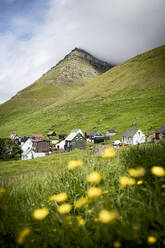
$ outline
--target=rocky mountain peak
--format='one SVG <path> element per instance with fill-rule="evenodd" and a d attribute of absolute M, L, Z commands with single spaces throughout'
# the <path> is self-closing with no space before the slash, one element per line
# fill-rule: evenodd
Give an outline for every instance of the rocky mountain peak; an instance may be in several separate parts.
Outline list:
<path fill-rule="evenodd" d="M 98 69 L 102 72 L 104 72 L 108 70 L 113 67 L 112 65 L 95 57 L 86 51 L 80 48 L 76 48 L 72 50 L 69 54 L 65 56 L 63 60 L 58 63 L 58 64 L 67 59 L 70 58 L 77 59 L 75 58 L 86 61 L 96 68 L 97 69 Z"/>

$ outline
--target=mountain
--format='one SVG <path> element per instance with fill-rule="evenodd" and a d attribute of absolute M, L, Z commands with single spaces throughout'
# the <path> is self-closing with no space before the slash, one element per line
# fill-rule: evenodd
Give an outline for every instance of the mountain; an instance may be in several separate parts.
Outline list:
<path fill-rule="evenodd" d="M 151 132 L 163 125 L 165 112 L 165 45 L 161 47 L 151 50 L 126 61 L 112 68 L 112 65 L 97 59 L 88 53 L 81 49 L 75 49 L 54 67 L 34 83 L 20 92 L 10 100 L 0 106 L 0 136 L 4 137 L 9 135 L 12 130 L 16 130 L 21 135 L 31 134 L 35 132 L 40 132 L 46 134 L 56 123 L 56 132 L 59 133 L 69 132 L 72 128 L 82 128 L 83 131 L 95 128 L 103 132 L 107 129 L 117 129 L 119 137 L 125 129 L 135 126 L 146 132 Z"/>
<path fill-rule="evenodd" d="M 81 49 L 75 48 L 62 60 L 55 66 L 50 69 L 49 71 L 44 74 L 35 82 L 19 92 L 10 100 L 4 104 L 0 110 L 0 114 L 5 114 L 7 109 L 7 114 L 17 111 L 28 108 L 37 109 L 44 107 L 53 103 L 57 103 L 60 98 L 66 97 L 66 95 L 70 94 L 70 90 L 75 88 L 77 90 L 78 87 L 86 84 L 90 78 L 95 78 L 112 67 L 113 66 L 103 61 L 98 59 L 91 55 L 87 52 Z M 38 105 L 38 100 L 40 101 Z"/>

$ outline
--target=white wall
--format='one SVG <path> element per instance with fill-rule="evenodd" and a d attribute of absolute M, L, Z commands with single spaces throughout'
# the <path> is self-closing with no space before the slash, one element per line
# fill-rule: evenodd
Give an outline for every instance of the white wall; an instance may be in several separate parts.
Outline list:
<path fill-rule="evenodd" d="M 143 131 L 139 130 L 137 132 L 133 137 L 133 143 L 134 145 L 138 144 L 146 142 L 145 141 L 145 135 L 141 132 Z"/>
<path fill-rule="evenodd" d="M 28 150 L 26 149 L 31 149 L 32 147 L 32 140 L 29 138 L 25 143 L 21 144 L 21 149 L 24 151 Z"/>

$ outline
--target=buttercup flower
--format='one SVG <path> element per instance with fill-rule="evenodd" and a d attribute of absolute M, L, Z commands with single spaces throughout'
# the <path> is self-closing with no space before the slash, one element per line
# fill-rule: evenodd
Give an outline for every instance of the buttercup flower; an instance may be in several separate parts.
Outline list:
<path fill-rule="evenodd" d="M 139 167 L 135 169 L 132 168 L 128 169 L 128 173 L 133 177 L 139 177 L 144 176 L 145 172 L 144 168 L 143 167 Z"/>
<path fill-rule="evenodd" d="M 78 225 L 79 226 L 83 226 L 85 224 L 85 220 L 80 216 L 76 216 L 77 221 Z"/>
<path fill-rule="evenodd" d="M 127 177 L 128 176 L 122 176 L 122 178 L 121 176 L 119 180 L 120 182 L 120 186 L 123 188 L 127 186 L 133 186 L 135 183 L 135 179 Z"/>
<path fill-rule="evenodd" d="M 156 176 L 160 177 L 165 176 L 165 171 L 163 167 L 155 166 L 151 168 L 151 173 Z"/>
<path fill-rule="evenodd" d="M 3 188 L 1 188 L 0 191 L 0 195 L 4 193 L 6 190 Z"/>
<path fill-rule="evenodd" d="M 95 184 L 99 184 L 102 178 L 102 176 L 99 172 L 95 171 L 93 172 L 88 175 L 87 174 L 86 180 L 91 183 Z"/>
<path fill-rule="evenodd" d="M 104 223 L 108 223 L 114 221 L 116 218 L 117 217 L 115 212 L 114 211 L 102 210 L 101 210 L 99 214 L 99 217 L 98 218 L 100 222 Z"/>
<path fill-rule="evenodd" d="M 49 212 L 47 208 L 42 208 L 34 210 L 33 215 L 32 213 L 33 218 L 37 220 L 41 220 L 45 219 Z"/>
<path fill-rule="evenodd" d="M 115 151 L 113 147 L 109 147 L 111 148 L 107 148 L 101 155 L 102 159 L 103 158 L 109 159 L 115 157 L 116 155 Z"/>
<path fill-rule="evenodd" d="M 121 247 L 121 243 L 119 241 L 115 241 L 117 242 L 114 242 L 113 247 L 116 248 L 120 248 Z"/>
<path fill-rule="evenodd" d="M 57 211 L 61 214 L 66 214 L 70 212 L 72 208 L 71 204 L 67 203 L 65 203 L 63 204 L 57 208 Z"/>
<path fill-rule="evenodd" d="M 137 182 L 138 186 L 139 185 L 143 184 L 143 182 L 144 181 L 140 180 L 138 181 Z"/>
<path fill-rule="evenodd" d="M 87 190 L 87 194 L 89 198 L 95 198 L 101 196 L 102 192 L 102 189 L 98 187 L 92 187 Z"/>
<path fill-rule="evenodd" d="M 81 165 L 82 167 L 83 162 L 80 160 L 72 160 L 70 161 L 69 161 L 68 165 L 68 169 L 71 170 L 73 170 L 80 167 Z"/>
<path fill-rule="evenodd" d="M 89 202 L 88 198 L 87 197 L 83 197 L 81 198 L 74 203 L 75 208 L 81 208 L 88 204 Z"/>
<path fill-rule="evenodd" d="M 31 231 L 32 230 L 28 227 L 24 228 L 19 234 L 17 239 L 17 243 L 21 245 L 22 244 L 23 244 L 25 239 L 29 234 Z"/>
<path fill-rule="evenodd" d="M 67 200 L 68 196 L 65 192 L 64 192 L 57 194 L 49 197 L 49 201 L 56 201 L 58 203 L 63 202 Z"/>
<path fill-rule="evenodd" d="M 147 239 L 148 243 L 151 244 L 152 244 L 156 243 L 157 239 L 157 238 L 153 236 L 149 236 Z"/>

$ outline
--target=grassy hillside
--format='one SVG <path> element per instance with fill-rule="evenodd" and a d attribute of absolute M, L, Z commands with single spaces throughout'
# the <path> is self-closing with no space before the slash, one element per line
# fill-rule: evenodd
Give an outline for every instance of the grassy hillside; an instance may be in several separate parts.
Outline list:
<path fill-rule="evenodd" d="M 113 68 L 99 76 L 99 72 L 93 80 L 91 76 L 95 71 L 89 64 L 84 67 L 90 67 L 88 77 L 76 78 L 69 83 L 64 81 L 64 83 L 55 83 L 50 80 L 57 80 L 57 72 L 52 71 L 42 77 L 34 84 L 23 91 L 11 100 L 0 106 L 0 136 L 5 137 L 9 135 L 12 130 L 15 130 L 21 135 L 31 134 L 37 132 L 45 134 L 52 129 L 52 126 L 55 122 L 57 125 L 56 129 L 57 133 L 67 133 L 73 128 L 80 128 L 84 131 L 93 129 L 94 127 L 103 132 L 107 129 L 117 129 L 119 137 L 126 128 L 131 128 L 133 123 L 146 132 L 151 132 L 163 125 L 165 121 L 164 117 L 165 113 L 165 45 L 133 58 Z M 83 62 L 78 60 L 78 68 L 83 67 Z M 68 62 L 64 60 L 60 66 L 64 67 L 64 64 Z"/>

